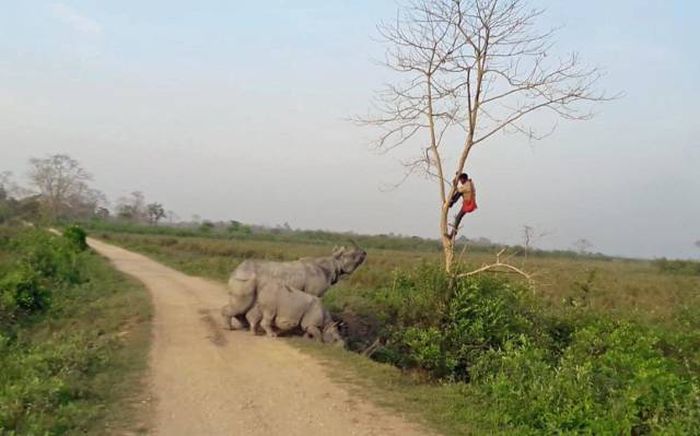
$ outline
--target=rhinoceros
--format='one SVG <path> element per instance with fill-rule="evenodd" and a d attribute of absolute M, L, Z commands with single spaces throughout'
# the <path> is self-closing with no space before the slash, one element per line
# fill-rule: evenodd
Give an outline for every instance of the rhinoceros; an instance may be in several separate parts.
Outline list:
<path fill-rule="evenodd" d="M 246 314 L 251 333 L 256 334 L 258 323 L 269 337 L 276 337 L 275 328 L 282 332 L 288 331 L 299 328 L 303 331 L 305 337 L 328 343 L 344 344 L 337 328 L 338 323 L 333 321 L 330 314 L 323 306 L 319 297 L 301 291 L 276 280 L 264 280 L 259 286 L 255 303 Z M 222 309 L 222 314 L 230 309 L 228 305 Z"/>
<path fill-rule="evenodd" d="M 334 284 L 341 278 L 352 273 L 362 264 L 366 257 L 366 252 L 355 245 L 353 248 L 340 247 L 335 249 L 330 256 L 311 258 L 303 258 L 295 261 L 281 262 L 258 260 L 247 260 L 241 263 L 232 273 L 228 282 L 230 301 L 227 312 L 228 323 L 232 329 L 242 328 L 242 324 L 235 317 L 245 314 L 252 308 L 256 300 L 257 290 L 260 280 L 274 280 L 310 295 L 320 297 Z"/>

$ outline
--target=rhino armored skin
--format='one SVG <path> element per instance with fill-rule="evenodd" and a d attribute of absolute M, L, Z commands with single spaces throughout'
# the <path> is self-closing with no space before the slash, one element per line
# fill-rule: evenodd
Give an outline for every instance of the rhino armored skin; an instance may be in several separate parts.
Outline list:
<path fill-rule="evenodd" d="M 303 258 L 295 261 L 281 262 L 258 260 L 247 260 L 241 263 L 232 273 L 228 282 L 230 301 L 225 311 L 224 317 L 228 318 L 228 323 L 231 329 L 238 329 L 243 327 L 242 323 L 236 317 L 247 313 L 255 304 L 258 288 L 261 280 L 273 280 L 310 295 L 320 297 L 334 284 L 341 278 L 352 273 L 362 264 L 366 257 L 365 251 L 356 246 L 352 248 L 342 247 L 334 250 L 330 256 L 311 258 Z"/>
<path fill-rule="evenodd" d="M 319 297 L 306 293 L 275 280 L 266 280 L 259 284 L 256 301 L 252 308 L 246 312 L 246 317 L 252 334 L 256 335 L 259 324 L 268 336 L 272 337 L 276 336 L 275 328 L 281 332 L 285 332 L 299 328 L 303 331 L 305 337 L 317 340 L 326 343 L 334 343 L 343 347 L 344 343 L 337 329 L 337 323 L 333 321 L 330 314 L 323 306 Z M 225 306 L 222 312 L 225 316 L 230 313 L 230 306 Z"/>

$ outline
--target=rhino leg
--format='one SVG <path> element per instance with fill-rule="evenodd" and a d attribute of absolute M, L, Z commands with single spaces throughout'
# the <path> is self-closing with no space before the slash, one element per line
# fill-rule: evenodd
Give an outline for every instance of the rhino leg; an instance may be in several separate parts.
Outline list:
<path fill-rule="evenodd" d="M 228 319 L 228 327 L 232 330 L 240 330 L 244 328 L 244 326 L 238 318 L 234 316 L 233 316 Z"/>
<path fill-rule="evenodd" d="M 272 327 L 272 322 L 274 318 L 274 313 L 268 311 L 264 311 L 262 315 L 262 319 L 261 324 L 262 327 L 265 331 L 268 337 L 275 337 L 278 335 L 274 331 Z"/>
<path fill-rule="evenodd" d="M 228 300 L 234 315 L 241 315 L 247 312 L 255 302 L 257 284 L 255 279 L 241 280 L 232 277 L 228 283 L 230 299 Z"/>
<path fill-rule="evenodd" d="M 251 334 L 256 335 L 257 333 L 257 327 L 260 322 L 262 317 L 262 314 L 257 304 L 246 313 L 246 320 L 248 321 Z"/>
<path fill-rule="evenodd" d="M 322 333 L 319 326 L 323 325 L 324 318 L 324 309 L 317 297 L 316 300 L 304 315 L 301 320 L 301 327 L 305 334 L 318 341 L 322 341 Z"/>
<path fill-rule="evenodd" d="M 224 324 L 226 327 L 232 330 L 237 330 L 243 328 L 243 324 L 236 317 L 236 309 L 232 304 L 228 304 L 221 308 L 221 314 L 223 318 Z"/>

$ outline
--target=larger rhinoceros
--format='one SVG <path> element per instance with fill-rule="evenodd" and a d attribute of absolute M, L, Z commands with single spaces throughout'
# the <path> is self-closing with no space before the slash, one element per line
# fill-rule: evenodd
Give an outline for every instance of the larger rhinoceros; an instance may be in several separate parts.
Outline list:
<path fill-rule="evenodd" d="M 258 287 L 261 280 L 273 280 L 314 296 L 321 297 L 334 284 L 344 276 L 351 274 L 362 264 L 366 257 L 366 252 L 356 245 L 351 248 L 342 247 L 335 249 L 330 256 L 310 258 L 304 258 L 294 261 L 282 262 L 259 260 L 247 260 L 241 263 L 232 273 L 228 282 L 230 300 L 227 311 L 229 319 L 229 326 L 233 329 L 242 328 L 241 324 L 235 317 L 245 314 L 255 303 Z"/>

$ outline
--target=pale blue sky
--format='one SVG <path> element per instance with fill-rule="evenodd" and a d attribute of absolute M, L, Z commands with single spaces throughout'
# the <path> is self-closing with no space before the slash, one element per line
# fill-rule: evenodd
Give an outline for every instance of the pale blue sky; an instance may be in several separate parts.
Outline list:
<path fill-rule="evenodd" d="M 81 161 L 95 176 L 95 184 L 113 199 L 137 189 L 188 219 L 194 213 L 212 219 L 232 219 L 265 224 L 289 223 L 294 227 L 437 236 L 437 194 L 431 182 L 416 177 L 390 193 L 379 188 L 400 177 L 402 152 L 379 157 L 368 150 L 369 132 L 343 120 L 368 109 L 372 92 L 393 76 L 372 62 L 384 49 L 374 41 L 376 23 L 393 15 L 396 7 L 393 1 L 269 1 L 265 2 L 197 1 L 0 1 L 0 169 L 24 175 L 29 157 L 65 151 Z M 542 27 L 561 25 L 558 48 L 579 51 L 584 59 L 608 71 L 601 85 L 612 92 L 625 91 L 625 98 L 598 107 L 595 120 L 581 123 L 561 122 L 554 135 L 533 145 L 518 137 L 500 137 L 475 151 L 470 170 L 478 185 L 480 210 L 465 221 L 467 234 L 517 244 L 523 223 L 551 233 L 537 243 L 544 248 L 568 248 L 579 238 L 589 239 L 600 252 L 634 256 L 698 257 L 700 251 L 692 245 L 700 236 L 700 125 L 697 121 L 700 67 L 700 3 L 688 1 L 540 1 L 535 3 L 548 8 Z"/>

